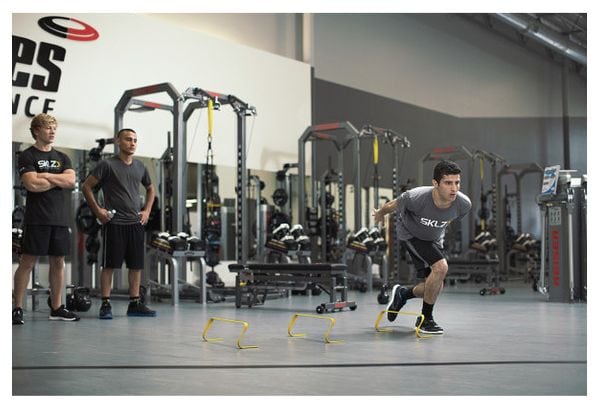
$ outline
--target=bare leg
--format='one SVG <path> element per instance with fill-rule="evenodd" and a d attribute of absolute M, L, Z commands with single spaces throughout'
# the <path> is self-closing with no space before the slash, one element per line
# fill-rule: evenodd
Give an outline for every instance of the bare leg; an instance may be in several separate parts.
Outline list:
<path fill-rule="evenodd" d="M 64 286 L 64 256 L 49 256 L 49 278 L 51 293 L 51 306 L 53 310 L 57 309 L 61 306 L 62 302 L 62 290 Z"/>
<path fill-rule="evenodd" d="M 414 297 L 422 298 L 427 304 L 434 304 L 443 288 L 443 283 L 448 270 L 448 266 L 445 259 L 441 259 L 431 266 L 431 272 L 424 282 L 420 283 L 413 288 Z"/>
<path fill-rule="evenodd" d="M 111 289 L 112 286 L 113 270 L 112 268 L 103 268 L 101 273 L 101 277 L 100 281 L 101 285 L 101 296 L 104 298 L 110 297 Z"/>
<path fill-rule="evenodd" d="M 23 299 L 28 286 L 31 272 L 34 266 L 38 256 L 32 255 L 22 254 L 19 265 L 15 273 L 14 278 L 14 307 L 22 308 L 23 304 Z"/>
<path fill-rule="evenodd" d="M 423 298 L 424 302 L 431 304 L 435 303 L 440 293 L 443 288 L 443 283 L 448 270 L 447 260 L 443 259 L 437 262 L 431 266 L 431 272 L 427 278 L 425 282 L 424 294 Z"/>
<path fill-rule="evenodd" d="M 139 292 L 141 283 L 141 275 L 142 269 L 130 269 L 128 274 L 129 290 L 129 294 L 132 298 L 141 296 Z"/>

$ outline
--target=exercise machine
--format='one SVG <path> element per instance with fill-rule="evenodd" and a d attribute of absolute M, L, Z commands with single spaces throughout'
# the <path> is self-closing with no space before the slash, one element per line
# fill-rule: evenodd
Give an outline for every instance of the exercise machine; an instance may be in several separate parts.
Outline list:
<path fill-rule="evenodd" d="M 357 307 L 356 302 L 348 300 L 346 265 L 342 264 L 255 264 L 232 264 L 228 266 L 230 272 L 235 273 L 236 291 L 235 305 L 239 309 L 244 303 L 249 307 L 259 304 L 263 304 L 266 299 L 264 294 L 263 299 L 259 299 L 257 290 L 262 289 L 266 295 L 266 290 L 274 288 L 293 288 L 296 282 L 311 282 L 315 284 L 329 295 L 329 302 L 320 304 L 316 308 L 317 313 L 329 312 L 346 308 L 354 311 Z M 340 298 L 336 298 L 338 293 L 342 294 Z"/>
<path fill-rule="evenodd" d="M 378 265 L 381 284 L 386 285 L 392 277 L 390 276 L 389 257 L 387 252 L 391 252 L 391 269 L 398 270 L 401 262 L 401 250 L 397 241 L 389 237 L 394 235 L 394 230 L 389 230 L 391 225 L 387 224 L 387 230 L 383 232 L 379 230 L 377 226 L 373 224 L 370 208 L 370 187 L 363 188 L 359 178 L 355 190 L 365 194 L 365 199 L 356 200 L 356 214 L 360 214 L 363 200 L 365 204 L 363 228 L 358 228 L 363 224 L 356 224 L 356 233 L 350 238 L 352 242 L 348 242 L 348 249 L 345 253 L 347 259 L 353 259 L 355 264 L 362 264 L 362 269 L 366 268 L 366 287 L 358 280 L 358 289 L 371 291 L 373 288 L 372 265 Z M 392 179 L 392 191 L 394 199 L 399 196 L 402 188 L 399 183 L 401 166 L 406 150 L 412 146 L 408 138 L 392 130 L 367 124 L 362 127 L 356 143 L 359 147 L 361 140 L 372 141 L 373 167 L 372 187 L 373 193 L 373 208 L 380 208 L 380 178 L 378 173 L 379 153 L 379 148 L 382 143 L 391 146 L 393 154 Z M 356 272 L 352 265 L 348 265 L 350 269 L 350 274 L 355 276 Z M 360 155 L 361 149 L 357 149 L 356 155 Z M 357 245 L 358 241 L 365 245 Z M 366 255 L 370 260 L 363 259 Z M 359 162 L 359 158 L 355 161 Z"/>
<path fill-rule="evenodd" d="M 190 87 L 180 93 L 171 83 L 160 83 L 138 88 L 126 90 L 119 100 L 115 108 L 114 131 L 123 128 L 124 116 L 127 112 L 142 112 L 162 110 L 172 113 L 172 134 L 173 138 L 172 161 L 173 165 L 172 178 L 172 194 L 174 201 L 172 208 L 172 233 L 184 232 L 185 204 L 187 193 L 187 136 L 187 123 L 190 117 L 196 110 L 205 109 L 210 105 L 217 109 L 223 106 L 230 106 L 237 118 L 237 147 L 236 151 L 237 163 L 237 228 L 236 232 L 237 243 L 236 254 L 238 262 L 243 263 L 248 260 L 248 244 L 244 236 L 248 228 L 248 213 L 246 195 L 247 176 L 246 161 L 246 118 L 257 114 L 255 108 L 235 96 L 209 91 L 196 87 Z M 170 262 L 178 268 L 171 282 L 172 299 L 177 299 L 179 279 L 186 279 L 187 275 L 186 269 L 187 257 L 185 251 L 178 251 L 168 255 L 178 262 Z M 166 94 L 170 99 L 170 104 L 159 103 L 140 99 L 142 97 L 154 94 Z M 201 216 L 197 230 L 202 231 Z M 201 194 L 202 189 L 200 185 L 197 194 Z M 202 203 L 201 196 L 197 202 Z M 202 279 L 201 286 L 206 284 Z M 197 184 L 201 182 L 200 176 Z"/>
<path fill-rule="evenodd" d="M 586 301 L 587 272 L 586 267 L 586 245 L 582 245 L 586 240 L 586 176 L 579 176 L 577 170 L 563 170 L 558 166 L 551 166 L 544 169 L 543 188 L 537 199 L 541 213 L 542 225 L 541 268 L 538 285 L 538 291 L 546 296 L 550 302 L 565 302 Z"/>
<path fill-rule="evenodd" d="M 540 184 L 543 170 L 537 163 L 520 163 L 518 164 L 506 164 L 498 171 L 496 176 L 497 196 L 495 203 L 496 208 L 495 235 L 497 242 L 497 255 L 499 259 L 499 272 L 502 279 L 507 280 L 512 278 L 521 279 L 523 276 L 514 276 L 514 272 L 525 271 L 524 279 L 529 279 L 537 272 L 529 269 L 535 266 L 528 261 L 539 257 L 539 248 L 530 242 L 527 248 L 531 251 L 530 257 L 520 258 L 524 263 L 519 266 L 512 264 L 510 270 L 510 256 L 513 263 L 516 259 L 513 253 L 508 255 L 513 248 L 516 240 L 526 233 L 523 229 L 523 208 L 522 210 L 524 188 L 523 187 L 525 178 L 537 176 Z M 511 183 L 514 188 L 510 193 L 507 182 L 512 179 Z M 510 198 L 514 203 L 514 210 L 510 210 Z M 512 225 L 515 217 L 515 229 Z"/>
<path fill-rule="evenodd" d="M 298 169 L 299 175 L 298 198 L 299 202 L 298 207 L 299 222 L 309 233 L 312 240 L 313 258 L 321 262 L 325 262 L 333 259 L 340 260 L 346 236 L 345 192 L 345 181 L 343 173 L 344 157 L 344 151 L 357 137 L 359 133 L 355 127 L 349 122 L 335 122 L 310 126 L 303 132 L 298 142 Z M 326 142 L 331 143 L 335 146 L 337 153 L 337 170 L 330 168 L 321 174 L 317 174 L 315 142 Z M 310 204 L 308 205 L 306 186 L 307 181 L 306 162 L 306 147 L 307 143 L 311 143 L 311 161 Z M 327 184 L 332 187 L 334 181 L 337 185 L 337 210 L 334 215 L 332 206 L 334 197 L 331 191 L 327 192 Z M 356 178 L 359 179 L 359 172 L 355 171 Z M 355 201 L 359 200 L 359 194 L 356 194 Z M 360 214 L 356 212 L 358 224 Z M 354 186 L 359 185 L 359 180 Z M 337 233 L 334 238 L 333 233 Z"/>

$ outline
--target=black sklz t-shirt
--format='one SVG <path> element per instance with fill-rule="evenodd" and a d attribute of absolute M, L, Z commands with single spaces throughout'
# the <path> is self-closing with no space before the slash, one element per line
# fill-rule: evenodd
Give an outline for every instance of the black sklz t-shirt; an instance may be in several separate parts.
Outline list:
<path fill-rule="evenodd" d="M 68 226 L 68 211 L 69 207 L 68 202 L 70 190 L 66 190 L 59 187 L 55 187 L 45 192 L 27 192 L 24 225 L 41 225 Z M 18 172 L 20 176 L 28 172 L 34 171 L 40 173 L 46 173 L 60 174 L 68 169 L 72 169 L 71 161 L 67 155 L 52 148 L 49 152 L 40 151 L 36 147 L 32 146 L 19 154 L 18 163 Z"/>

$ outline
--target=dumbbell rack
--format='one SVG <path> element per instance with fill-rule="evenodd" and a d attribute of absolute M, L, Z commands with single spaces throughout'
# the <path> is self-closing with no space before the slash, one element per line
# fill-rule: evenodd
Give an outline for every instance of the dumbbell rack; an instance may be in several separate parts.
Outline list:
<path fill-rule="evenodd" d="M 200 296 L 199 303 L 206 304 L 206 272 L 205 251 L 194 251 L 190 250 L 169 252 L 161 250 L 148 246 L 147 253 L 150 257 L 154 257 L 167 262 L 169 265 L 169 277 L 171 297 L 171 304 L 176 306 L 179 302 L 179 276 L 186 276 L 186 267 L 188 261 L 196 261 L 200 272 Z M 148 299 L 152 295 L 148 292 Z"/>

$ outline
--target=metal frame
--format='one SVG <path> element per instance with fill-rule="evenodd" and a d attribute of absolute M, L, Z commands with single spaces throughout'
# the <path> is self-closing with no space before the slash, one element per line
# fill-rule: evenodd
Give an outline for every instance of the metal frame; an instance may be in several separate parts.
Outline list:
<path fill-rule="evenodd" d="M 544 170 L 536 163 L 522 163 L 524 164 L 504 165 L 502 169 L 497 173 L 495 183 L 497 188 L 496 213 L 497 218 L 495 222 L 496 230 L 497 249 L 499 260 L 499 272 L 500 276 L 508 276 L 508 267 L 505 216 L 505 209 L 503 192 L 502 188 L 502 179 L 506 176 L 515 176 L 516 182 L 517 210 L 517 234 L 521 233 L 522 218 L 521 195 L 521 190 L 522 178 L 528 174 L 539 174 L 543 175 Z"/>
<path fill-rule="evenodd" d="M 492 218 L 492 224 L 491 233 L 495 233 L 497 226 L 497 201 L 500 193 L 498 193 L 497 176 L 497 167 L 500 163 L 505 165 L 506 161 L 504 158 L 497 154 L 481 150 L 474 151 L 473 160 L 477 159 L 489 162 L 491 166 L 491 170 L 492 190 L 493 199 L 496 201 L 492 203 L 492 209 L 493 213 Z M 480 188 L 482 194 L 483 191 L 483 187 L 481 183 Z M 470 236 L 471 241 L 476 234 Z M 474 179 L 474 175 L 473 173 L 470 178 Z M 472 217 L 474 218 L 474 212 L 471 213 Z M 474 174 L 474 163 L 473 165 L 473 172 Z M 472 232 L 476 232 L 473 229 Z"/>
<path fill-rule="evenodd" d="M 246 148 L 245 140 L 246 116 L 256 115 L 256 109 L 234 96 L 207 91 L 194 87 L 187 88 L 183 93 L 179 93 L 171 83 L 160 83 L 143 87 L 126 90 L 121 97 L 114 110 L 115 115 L 114 126 L 115 135 L 123 126 L 123 119 L 126 112 L 142 112 L 153 111 L 157 109 L 171 112 L 173 119 L 173 197 L 175 197 L 173 208 L 173 228 L 175 232 L 183 231 L 183 223 L 187 193 L 186 154 L 187 150 L 186 139 L 187 131 L 186 127 L 187 121 L 193 112 L 197 109 L 206 108 L 210 99 L 213 103 L 218 110 L 221 105 L 230 105 L 237 116 L 237 203 L 238 210 L 237 227 L 237 262 L 246 263 L 248 256 L 248 243 L 243 238 L 243 233 L 248 230 L 246 194 L 247 177 L 245 152 Z M 165 92 L 171 99 L 172 105 L 151 102 L 138 99 L 138 97 Z M 172 280 L 173 302 L 178 296 L 178 276 Z M 192 101 L 186 105 L 188 100 Z M 184 261 L 179 263 L 185 265 Z"/>
<path fill-rule="evenodd" d="M 338 157 L 337 167 L 341 169 L 338 173 L 339 205 L 340 210 L 339 215 L 339 229 L 342 235 L 341 240 L 343 241 L 346 228 L 345 205 L 345 182 L 343 176 L 343 170 L 344 158 L 343 151 L 353 140 L 357 139 L 359 132 L 351 123 L 347 122 L 336 122 L 309 126 L 300 137 L 298 143 L 298 168 L 299 176 L 298 197 L 299 201 L 298 212 L 299 223 L 307 230 L 306 217 L 306 143 L 321 140 L 332 142 L 337 149 Z M 315 154 L 315 150 L 312 145 L 311 182 L 311 200 L 312 208 L 318 208 L 317 182 L 321 181 L 322 177 L 317 177 Z M 359 184 L 359 159 L 355 164 L 355 169 L 354 183 Z M 355 200 L 359 206 L 360 195 L 356 193 Z M 354 156 L 354 162 L 359 153 L 359 146 Z M 359 224 L 360 213 L 356 211 L 356 216 Z M 332 134 L 323 132 L 335 132 L 344 131 L 341 133 Z"/>
<path fill-rule="evenodd" d="M 247 205 L 247 197 L 246 188 L 248 181 L 246 159 L 246 117 L 257 115 L 256 108 L 250 105 L 233 95 L 228 95 L 196 88 L 188 88 L 184 93 L 184 97 L 197 99 L 197 101 L 189 104 L 185 110 L 183 117 L 184 123 L 188 120 L 195 109 L 208 107 L 208 100 L 212 100 L 214 106 L 217 111 L 221 105 L 230 105 L 236 115 L 237 121 L 237 181 L 236 185 L 237 195 L 236 199 L 237 203 L 237 239 L 236 254 L 237 262 L 244 263 L 248 261 L 249 246 L 246 238 L 244 240 L 244 231 L 249 231 L 249 221 Z M 199 195 L 202 190 L 198 190 Z"/>

